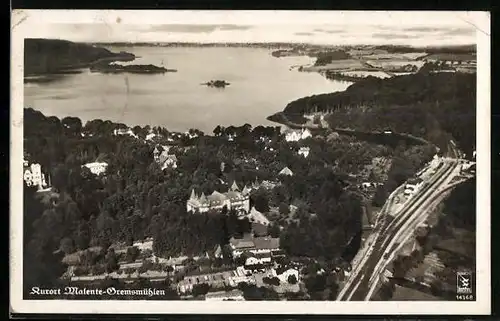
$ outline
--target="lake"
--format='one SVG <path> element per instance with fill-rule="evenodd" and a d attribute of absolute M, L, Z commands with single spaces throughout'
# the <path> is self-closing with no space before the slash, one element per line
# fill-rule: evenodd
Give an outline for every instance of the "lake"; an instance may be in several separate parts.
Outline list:
<path fill-rule="evenodd" d="M 153 64 L 171 69 L 178 69 L 177 73 L 153 74 L 106 74 L 92 73 L 86 69 L 83 73 L 67 75 L 56 81 L 44 83 L 28 83 L 24 85 L 24 106 L 36 109 L 48 116 L 64 117 L 69 116 L 79 117 L 83 122 L 94 119 L 108 120 L 125 123 L 130 126 L 139 125 L 163 126 L 172 131 L 185 131 L 191 128 L 196 128 L 210 134 L 217 125 L 232 125 L 237 126 L 248 123 L 254 126 L 261 125 L 278 125 L 266 120 L 267 116 L 282 110 L 291 101 L 305 96 L 345 90 L 351 82 L 329 80 L 317 73 L 311 72 L 299 72 L 293 66 L 311 64 L 314 59 L 307 57 L 292 57 L 274 58 L 269 49 L 212 47 L 208 48 L 179 47 L 175 48 L 149 47 L 106 47 L 114 52 L 123 51 L 131 52 L 140 57 L 132 64 Z M 231 84 L 223 89 L 204 86 L 200 84 L 213 79 L 225 80 Z"/>

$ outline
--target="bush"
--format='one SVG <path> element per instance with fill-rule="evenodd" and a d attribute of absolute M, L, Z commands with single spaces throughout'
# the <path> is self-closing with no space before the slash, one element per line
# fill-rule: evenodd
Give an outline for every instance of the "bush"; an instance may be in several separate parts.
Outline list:
<path fill-rule="evenodd" d="M 270 285 L 279 286 L 280 282 L 278 278 L 276 277 L 271 278 L 269 277 L 264 277 L 263 280 L 264 283 Z"/>
<path fill-rule="evenodd" d="M 85 266 L 76 266 L 73 270 L 73 274 L 76 276 L 88 275 L 89 273 L 89 268 Z"/>
<path fill-rule="evenodd" d="M 138 248 L 134 246 L 127 248 L 126 257 L 126 261 L 129 263 L 131 263 L 135 261 L 139 256 L 140 252 Z"/>
<path fill-rule="evenodd" d="M 287 280 L 288 282 L 288 283 L 292 284 L 296 284 L 298 281 L 295 275 L 290 275 Z"/>
<path fill-rule="evenodd" d="M 205 283 L 201 284 L 195 284 L 193 287 L 192 293 L 194 296 L 198 296 L 207 294 L 210 289 L 210 285 Z"/>

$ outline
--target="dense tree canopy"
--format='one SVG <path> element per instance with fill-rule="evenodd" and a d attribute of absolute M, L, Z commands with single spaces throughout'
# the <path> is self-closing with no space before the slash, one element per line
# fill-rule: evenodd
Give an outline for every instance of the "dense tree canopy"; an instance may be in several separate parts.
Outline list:
<path fill-rule="evenodd" d="M 335 111 L 328 120 L 332 127 L 357 129 L 366 131 L 391 129 L 395 131 L 410 134 L 427 139 L 445 150 L 450 135 L 458 144 L 461 149 L 469 155 L 475 147 L 476 117 L 476 75 L 459 73 L 433 73 L 424 72 L 415 74 L 382 79 L 371 77 L 355 83 L 344 92 L 316 95 L 299 99 L 288 104 L 284 111 L 289 119 L 300 118 L 305 113 L 315 111 Z"/>

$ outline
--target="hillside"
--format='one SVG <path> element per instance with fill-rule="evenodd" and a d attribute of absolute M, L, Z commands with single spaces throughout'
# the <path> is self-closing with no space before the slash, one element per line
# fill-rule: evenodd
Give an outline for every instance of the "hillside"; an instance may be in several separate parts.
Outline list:
<path fill-rule="evenodd" d="M 445 46 L 433 46 L 417 47 L 397 45 L 386 45 L 376 46 L 377 49 L 385 50 L 391 53 L 407 53 L 414 52 L 423 51 L 429 54 L 440 53 L 464 53 L 471 54 L 476 53 L 476 47 L 475 43 L 470 45 Z"/>
<path fill-rule="evenodd" d="M 411 75 L 400 76 L 382 80 L 371 77 L 351 85 L 346 91 L 305 97 L 292 102 L 287 105 L 284 112 L 289 119 L 300 121 L 302 115 L 316 111 L 321 112 L 332 112 L 327 118 L 331 127 L 346 128 L 368 131 L 378 131 L 390 128 L 394 131 L 411 134 L 432 141 L 442 148 L 449 139 L 454 139 L 463 151 L 470 154 L 475 147 L 476 87 L 476 81 L 475 74 L 450 73 L 419 73 Z"/>
<path fill-rule="evenodd" d="M 27 38 L 24 44 L 24 75 L 26 76 L 39 74 L 56 73 L 78 68 L 84 68 L 98 61 L 107 60 L 111 61 L 116 60 L 132 60 L 136 57 L 131 54 L 122 52 L 120 53 L 114 53 L 106 49 L 87 44 L 70 42 L 65 40 L 47 39 L 31 39 Z"/>

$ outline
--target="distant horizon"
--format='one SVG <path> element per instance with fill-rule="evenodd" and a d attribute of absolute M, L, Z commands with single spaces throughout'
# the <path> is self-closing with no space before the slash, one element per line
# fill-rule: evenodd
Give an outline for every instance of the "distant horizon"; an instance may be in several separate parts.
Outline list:
<path fill-rule="evenodd" d="M 285 41 L 266 41 L 244 42 L 236 42 L 232 41 L 222 42 L 198 42 L 176 41 L 156 41 L 152 40 L 148 41 L 78 41 L 60 38 L 38 37 L 25 38 L 25 40 L 33 39 L 69 41 L 68 42 L 102 45 L 149 45 L 153 46 L 158 45 L 176 45 L 199 46 L 213 46 L 236 45 L 242 46 L 247 45 L 289 45 L 296 46 L 300 45 L 324 47 L 340 47 L 338 48 L 352 47 L 406 47 L 418 49 L 439 48 L 454 48 L 473 47 L 477 49 L 477 43 L 445 44 L 414 45 L 408 44 L 387 43 L 375 44 L 357 43 L 347 44 L 339 44 L 321 43 Z"/>
<path fill-rule="evenodd" d="M 69 41 L 91 43 L 197 43 L 201 44 L 250 43 L 282 43 L 330 46 L 363 45 L 400 45 L 417 47 L 438 46 L 455 46 L 475 44 L 477 40 L 477 32 L 488 32 L 480 25 L 481 17 L 469 12 L 427 12 L 415 11 L 411 12 L 393 11 L 384 12 L 378 11 L 363 12 L 343 11 L 318 12 L 260 11 L 170 11 L 123 11 L 66 11 L 62 12 L 44 11 L 35 11 L 23 17 L 22 13 L 15 18 L 20 21 L 12 26 L 26 38 L 46 38 L 65 39 Z"/>

